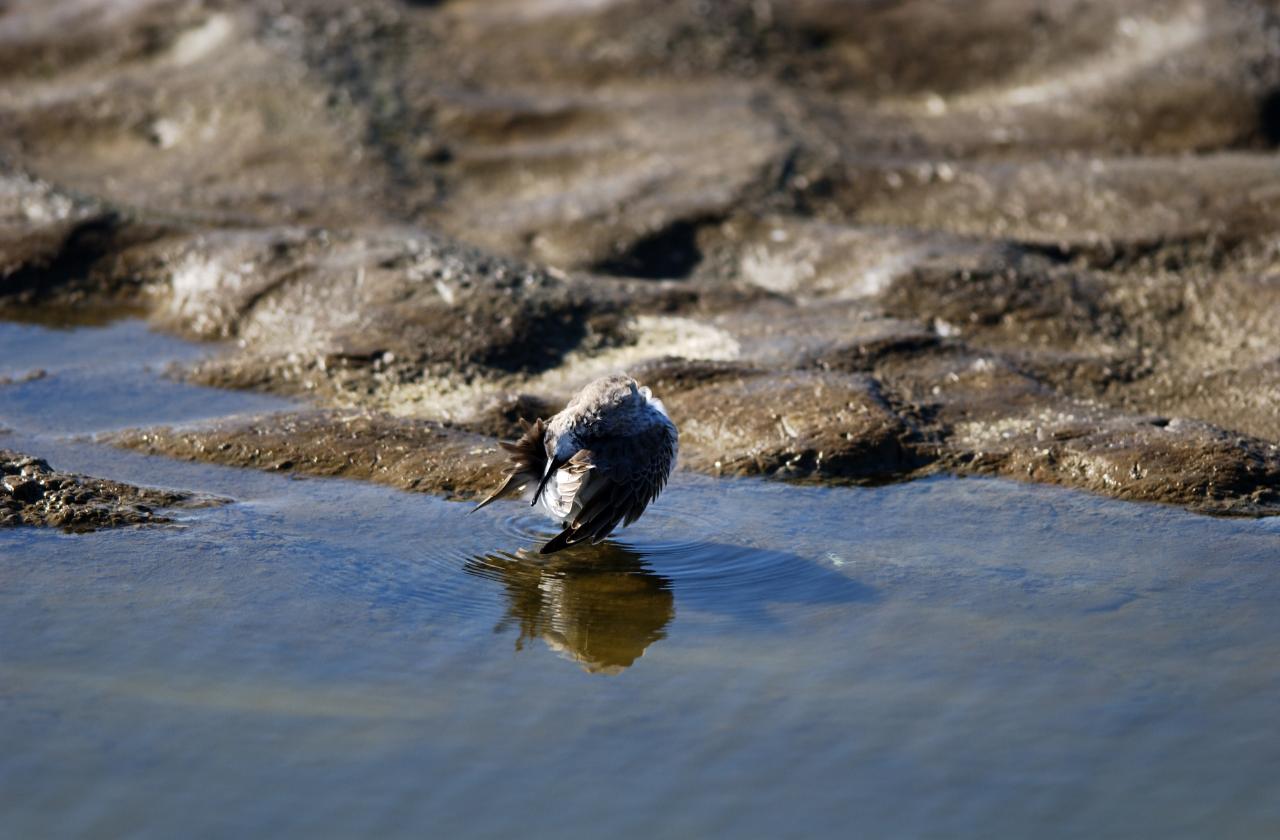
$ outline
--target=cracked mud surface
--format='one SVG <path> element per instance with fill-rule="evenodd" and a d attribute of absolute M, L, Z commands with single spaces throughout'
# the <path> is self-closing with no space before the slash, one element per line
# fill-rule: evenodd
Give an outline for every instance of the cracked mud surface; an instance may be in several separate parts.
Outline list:
<path fill-rule="evenodd" d="M 1003 475 L 1226 514 L 1280 513 L 1280 37 L 1280 14 L 1262 0 L 982 1 L 958 7 L 935 3 L 454 0 L 439 3 L 85 2 L 52 5 L 19 0 L 0 10 L 0 306 L 27 318 L 47 307 L 142 309 L 159 327 L 190 337 L 233 341 L 234 351 L 188 371 L 200 383 L 309 395 L 317 411 L 209 429 L 150 430 L 126 437 L 132 446 L 235 464 L 377 478 L 400 486 L 463 495 L 485 484 L 497 436 L 511 435 L 517 416 L 550 412 L 588 378 L 625 367 L 647 379 L 681 425 L 683 465 L 700 471 L 834 482 L 882 482 L 938 470 Z"/>

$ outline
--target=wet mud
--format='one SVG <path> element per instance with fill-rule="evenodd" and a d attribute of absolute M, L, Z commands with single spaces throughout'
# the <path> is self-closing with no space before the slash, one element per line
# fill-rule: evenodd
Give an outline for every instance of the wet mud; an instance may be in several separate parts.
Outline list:
<path fill-rule="evenodd" d="M 469 498 L 488 490 L 499 480 L 508 459 L 492 438 L 448 428 L 430 421 L 417 421 L 364 412 L 318 412 L 299 414 L 281 414 L 249 419 L 231 419 L 211 425 L 187 428 L 164 427 L 146 430 L 111 433 L 104 440 L 150 454 L 274 471 L 374 481 L 407 490 L 437 493 L 456 498 Z"/>
<path fill-rule="evenodd" d="M 117 526 L 166 523 L 173 520 L 160 511 L 170 508 L 207 506 L 221 503 L 220 499 L 180 492 L 137 487 L 119 482 L 58 471 L 43 460 L 0 448 L 0 528 L 27 525 L 54 527 L 70 532 L 85 532 Z"/>
<path fill-rule="evenodd" d="M 81 2 L 55 5 L 19 0 L 0 10 L 0 313 L 35 318 L 42 309 L 132 307 L 178 335 L 231 342 L 231 352 L 186 371 L 195 382 L 309 396 L 317 411 L 233 426 L 143 431 L 121 439 L 132 446 L 228 463 L 384 480 L 398 486 L 466 496 L 486 482 L 497 437 L 511 437 L 519 417 L 545 415 L 593 376 L 628 368 L 653 385 L 681 427 L 683 465 L 703 472 L 836 482 L 896 481 L 938 470 L 1011 476 L 1217 514 L 1280 513 L 1280 117 L 1280 11 L 1262 0 L 899 2 L 452 0 L 445 2 Z"/>

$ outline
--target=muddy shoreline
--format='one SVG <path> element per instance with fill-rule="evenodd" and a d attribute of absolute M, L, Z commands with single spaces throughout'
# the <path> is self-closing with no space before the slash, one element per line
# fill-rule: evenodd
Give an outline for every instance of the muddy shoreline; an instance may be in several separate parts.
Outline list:
<path fill-rule="evenodd" d="M 225 499 L 173 491 L 139 487 L 115 481 L 68 473 L 54 469 L 46 461 L 0 447 L 0 528 L 27 525 L 54 527 L 73 534 L 126 525 L 159 524 L 173 522 L 160 509 L 204 507 L 225 503 Z"/>
<path fill-rule="evenodd" d="M 961 14 L 937 3 L 603 2 L 456 0 L 439 3 L 185 3 L 152 0 L 128 5 L 8 3 L 0 15 L 0 313 L 143 311 L 159 330 L 230 343 L 230 352 L 185 371 L 193 382 L 306 397 L 314 411 L 199 428 L 137 430 L 114 439 L 137 449 L 230 464 L 361 478 L 463 497 L 493 480 L 496 438 L 512 435 L 518 417 L 547 414 L 590 377 L 627 368 L 655 388 L 681 427 L 683 466 L 701 472 L 835 483 L 882 483 L 941 471 L 998 475 L 1230 516 L 1280 514 L 1280 14 L 1252 0 L 1200 2 L 981 0 Z"/>

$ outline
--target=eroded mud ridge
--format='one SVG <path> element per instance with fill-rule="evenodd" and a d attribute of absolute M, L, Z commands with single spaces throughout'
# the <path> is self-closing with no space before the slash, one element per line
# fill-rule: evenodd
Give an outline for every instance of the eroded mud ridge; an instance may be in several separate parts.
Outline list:
<path fill-rule="evenodd" d="M 437 2 L 13 2 L 0 13 L 0 300 L 6 308 L 123 303 L 146 308 L 158 326 L 194 337 L 233 339 L 236 351 L 190 372 L 198 382 L 311 395 L 318 412 L 211 429 L 159 430 L 124 437 L 135 446 L 246 465 L 379 477 L 402 486 L 466 494 L 493 468 L 493 437 L 512 434 L 518 416 L 544 414 L 590 377 L 624 367 L 645 377 L 679 422 L 686 468 L 817 481 L 886 482 L 937 470 L 999 474 L 1222 513 L 1280 513 L 1280 10 L 1263 0 L 981 0 L 972 3 L 732 0 L 452 0 Z M 397 462 L 389 471 L 350 464 Z"/>
<path fill-rule="evenodd" d="M 76 533 L 123 525 L 164 523 L 172 520 L 156 509 L 217 504 L 218 500 L 185 493 L 137 487 L 109 480 L 65 473 L 55 470 L 45 461 L 0 448 L 0 527 L 27 525 L 52 526 Z"/>

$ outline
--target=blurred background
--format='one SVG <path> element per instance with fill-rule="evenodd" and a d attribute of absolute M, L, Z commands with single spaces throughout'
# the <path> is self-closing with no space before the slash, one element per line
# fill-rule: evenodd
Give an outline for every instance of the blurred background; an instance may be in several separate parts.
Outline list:
<path fill-rule="evenodd" d="M 1271 510 L 1280 426 L 1280 239 L 1280 8 L 1266 0 L 669 0 L 225 1 L 203 0 L 4 0 L 0 19 L 0 307 L 28 312 L 73 303 L 81 316 L 124 306 L 187 338 L 238 338 L 238 355 L 198 369 L 199 382 L 310 394 L 315 400 L 455 423 L 488 435 L 513 434 L 516 415 L 546 412 L 589 378 L 620 367 L 647 372 L 683 416 L 707 421 L 685 437 L 686 464 L 707 471 L 858 480 L 905 477 L 925 465 L 1075 484 L 1115 495 L 1244 512 Z M 727 375 L 756 377 L 751 387 L 698 388 Z M 770 418 L 790 413 L 785 436 Z M 1070 451 L 1044 455 L 1046 439 Z"/>
<path fill-rule="evenodd" d="M 1178 158 L 1266 152 L 1280 142 L 1280 11 L 1268 0 L 665 0 L 516 0 L 225 2 L 190 0 L 6 0 L 0 12 L 3 150 L 12 165 L 128 207 L 221 223 L 421 223 L 497 251 L 559 266 L 680 277 L 698 267 L 690 249 L 730 217 L 770 213 L 849 225 L 884 224 L 1061 245 L 1185 236 L 1216 227 L 1241 231 L 1185 198 L 1210 172 L 1177 170 Z M 655 234 L 665 236 L 661 260 L 636 247 Z M 1241 202 L 1226 182 L 1209 199 Z"/>

